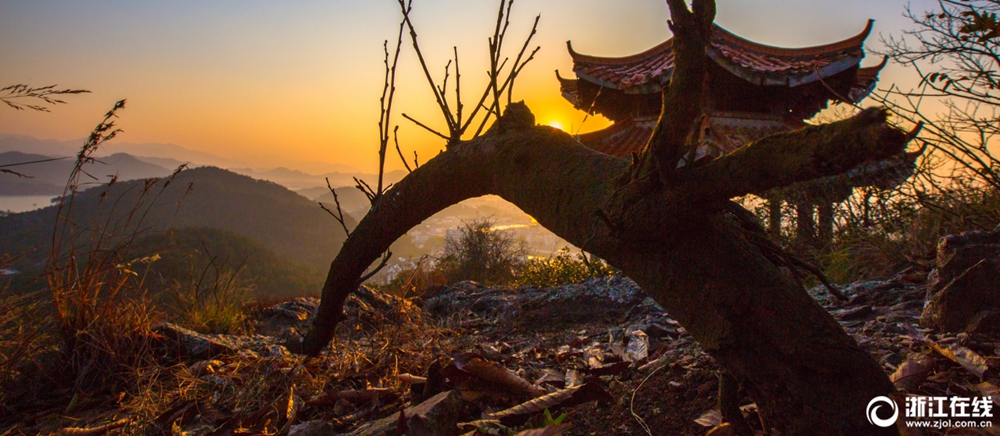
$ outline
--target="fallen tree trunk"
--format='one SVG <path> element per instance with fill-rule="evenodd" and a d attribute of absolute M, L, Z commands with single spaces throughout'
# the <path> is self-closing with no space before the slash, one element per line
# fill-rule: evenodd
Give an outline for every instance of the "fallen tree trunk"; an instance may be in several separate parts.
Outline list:
<path fill-rule="evenodd" d="M 465 199 L 494 193 L 518 206 L 556 234 L 617 266 L 676 318 L 727 371 L 746 384 L 770 425 L 786 434 L 831 434 L 875 434 L 878 429 L 867 422 L 864 409 L 870 399 L 895 390 L 883 371 L 802 288 L 787 278 L 747 236 L 728 201 L 679 202 L 691 190 L 699 192 L 699 199 L 711 198 L 711 192 L 733 195 L 738 184 L 751 191 L 765 181 L 721 179 L 717 184 L 692 176 L 675 187 L 620 208 L 627 219 L 610 228 L 599 215 L 622 197 L 619 176 L 628 172 L 630 162 L 588 150 L 562 131 L 536 125 L 524 106 L 511 106 L 505 116 L 506 133 L 494 133 L 455 146 L 421 166 L 385 194 L 354 231 L 331 266 L 313 329 L 295 349 L 314 356 L 332 339 L 336 324 L 343 319 L 343 300 L 356 289 L 358 277 L 399 237 L 434 213 Z M 867 112 L 848 121 L 807 129 L 782 137 L 761 140 L 723 159 L 739 159 L 755 147 L 794 154 L 793 148 L 809 150 L 810 157 L 836 151 L 847 157 L 818 168 L 808 158 L 775 170 L 794 174 L 786 179 L 837 174 L 861 163 L 900 152 L 909 138 L 886 125 L 880 113 Z M 822 137 L 824 142 L 802 142 L 811 137 Z M 850 138 L 852 142 L 826 141 L 830 138 Z M 715 168 L 705 167 L 697 171 L 714 172 Z"/>
<path fill-rule="evenodd" d="M 675 72 L 664 95 L 661 117 L 644 151 L 631 162 L 592 151 L 557 129 L 534 125 L 534 117 L 523 104 L 513 104 L 485 135 L 463 142 L 451 141 L 447 150 L 416 169 L 394 187 L 377 196 L 372 209 L 347 240 L 329 270 L 313 329 L 300 341 L 288 344 L 293 350 L 315 356 L 333 338 L 335 327 L 343 318 L 343 304 L 368 266 L 406 231 L 444 208 L 469 198 L 493 193 L 516 205 L 558 236 L 619 268 L 678 320 L 732 378 L 744 384 L 774 434 L 835 435 L 897 434 L 869 423 L 865 408 L 874 397 L 891 394 L 895 390 L 880 366 L 795 282 L 786 277 L 775 263 L 773 248 L 761 243 L 761 228 L 748 212 L 729 200 L 734 197 L 846 172 L 859 165 L 900 154 L 912 137 L 887 125 L 885 112 L 871 108 L 847 120 L 764 138 L 701 166 L 678 168 L 677 161 L 693 149 L 690 132 L 700 116 L 707 64 L 704 50 L 716 9 L 712 0 L 694 0 L 691 11 L 683 0 L 668 0 L 674 33 Z"/>

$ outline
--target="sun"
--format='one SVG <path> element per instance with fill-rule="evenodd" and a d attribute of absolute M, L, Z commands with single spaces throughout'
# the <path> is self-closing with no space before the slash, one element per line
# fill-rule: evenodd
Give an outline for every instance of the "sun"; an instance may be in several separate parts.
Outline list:
<path fill-rule="evenodd" d="M 561 130 L 565 131 L 565 129 L 563 125 L 560 121 L 553 120 L 548 123 L 548 126 Z"/>

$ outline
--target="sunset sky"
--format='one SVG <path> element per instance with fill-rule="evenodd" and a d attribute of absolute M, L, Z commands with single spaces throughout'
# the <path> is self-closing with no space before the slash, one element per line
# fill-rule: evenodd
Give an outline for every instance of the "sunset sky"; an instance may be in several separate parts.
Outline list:
<path fill-rule="evenodd" d="M 69 104 L 55 107 L 51 114 L 0 108 L 0 133 L 66 140 L 84 137 L 118 98 L 130 101 L 121 118 L 122 141 L 170 143 L 243 161 L 255 167 L 296 166 L 297 162 L 341 163 L 371 172 L 377 165 L 377 125 L 383 74 L 383 39 L 394 40 L 400 14 L 395 0 L 251 1 L 0 0 L 0 87 L 20 83 L 90 89 L 94 93 L 67 97 Z M 572 76 L 567 40 L 581 53 L 619 57 L 645 50 L 669 37 L 666 3 L 656 0 L 523 0 L 515 2 L 509 47 L 519 46 L 536 14 L 542 15 L 535 43 L 543 48 L 521 76 L 514 99 L 525 99 L 540 124 L 560 124 L 564 129 L 585 132 L 605 127 L 608 122 L 598 117 L 581 124 L 583 116 L 560 96 L 554 70 Z M 782 46 L 809 46 L 842 40 L 860 32 L 870 17 L 877 20 L 867 46 L 881 49 L 880 36 L 897 35 L 910 24 L 902 15 L 905 1 L 872 0 L 718 0 L 717 24 L 756 42 Z M 415 0 L 414 19 L 426 57 L 438 81 L 455 44 L 459 49 L 466 100 L 480 93 L 485 81 L 487 37 L 491 35 L 497 6 L 494 0 Z M 416 150 L 423 161 L 437 153 L 444 144 L 397 115 L 401 111 L 440 129 L 444 125 L 408 42 L 404 40 L 395 116 L 404 150 Z M 880 84 L 911 81 L 910 71 L 887 67 Z M 922 0 L 909 2 L 914 11 L 931 10 L 937 2 Z M 876 65 L 881 58 L 869 55 L 862 65 Z M 389 160 L 389 169 L 399 168 L 398 158 Z"/>

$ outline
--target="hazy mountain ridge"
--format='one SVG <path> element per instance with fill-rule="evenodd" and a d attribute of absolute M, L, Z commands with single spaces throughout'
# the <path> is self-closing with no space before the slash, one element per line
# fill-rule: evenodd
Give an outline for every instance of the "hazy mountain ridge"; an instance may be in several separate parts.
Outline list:
<path fill-rule="evenodd" d="M 258 180 L 213 167 L 203 167 L 180 172 L 167 186 L 167 178 L 152 187 L 144 201 L 150 201 L 152 195 L 159 195 L 141 227 L 148 230 L 181 229 L 189 227 L 204 227 L 225 230 L 254 240 L 281 257 L 304 265 L 315 270 L 325 271 L 346 237 L 338 224 L 314 203 L 277 184 Z M 48 248 L 43 246 L 50 239 L 55 217 L 55 207 L 49 207 L 26 213 L 14 214 L 0 219 L 0 250 L 13 255 L 28 253 L 16 266 L 24 271 L 38 267 L 48 255 Z M 81 226 L 104 221 L 110 214 L 112 222 L 121 219 L 131 206 L 137 203 L 144 186 L 142 181 L 117 182 L 110 190 L 107 197 L 115 201 L 101 201 L 101 195 L 107 188 L 103 186 L 89 189 L 78 194 L 75 200 L 72 219 Z M 348 224 L 353 227 L 356 222 L 347 216 Z"/>
<path fill-rule="evenodd" d="M 121 153 L 146 156 L 153 158 L 164 158 L 173 159 L 182 163 L 192 163 L 200 165 L 210 165 L 223 167 L 242 166 L 247 165 L 240 161 L 221 157 L 213 154 L 185 148 L 174 144 L 152 143 L 134 143 L 113 141 L 103 144 L 96 156 L 106 156 Z M 68 156 L 75 156 L 85 141 L 85 138 L 63 141 L 59 141 L 51 139 L 40 139 L 29 136 L 21 135 L 0 134 L 0 152 L 16 151 L 26 153 L 34 153 L 57 157 Z"/>
<path fill-rule="evenodd" d="M 231 171 L 258 179 L 271 181 L 280 184 L 297 191 L 325 185 L 328 178 L 331 186 L 336 187 L 352 187 L 356 185 L 355 178 L 365 181 L 374 188 L 378 178 L 378 174 L 332 172 L 321 174 L 312 174 L 284 167 L 266 170 L 247 168 L 232 168 Z M 402 179 L 408 173 L 403 170 L 387 171 L 383 176 L 383 183 L 385 187 L 391 183 L 395 183 Z"/>
<path fill-rule="evenodd" d="M 170 143 L 140 143 L 122 142 L 115 140 L 102 145 L 96 156 L 106 156 L 118 153 L 127 153 L 145 161 L 170 168 L 175 168 L 180 164 L 187 163 L 190 167 L 205 166 L 216 166 L 222 168 L 246 168 L 255 166 L 241 160 L 228 158 Z M 85 141 L 85 138 L 63 141 L 51 139 L 39 139 L 31 136 L 6 134 L 0 133 L 0 153 L 14 151 L 25 153 L 46 155 L 54 157 L 75 156 Z M 356 167 L 347 164 L 312 161 L 299 161 L 280 158 L 272 160 L 284 166 L 315 174 L 329 173 L 362 174 Z M 258 168 L 256 172 L 267 172 Z M 264 158 L 269 162 L 273 159 Z"/>
<path fill-rule="evenodd" d="M 0 195 L 61 195 L 67 179 L 75 163 L 71 157 L 52 161 L 13 166 L 7 168 L 29 177 L 20 177 L 9 174 L 0 174 Z M 161 177 L 171 174 L 172 170 L 146 162 L 124 153 L 117 153 L 97 159 L 94 163 L 84 164 L 83 171 L 94 178 L 83 176 L 80 183 L 106 183 L 115 174 L 121 181 Z M 53 158 L 45 155 L 11 151 L 0 153 L 0 165 L 7 165 L 38 161 Z"/>

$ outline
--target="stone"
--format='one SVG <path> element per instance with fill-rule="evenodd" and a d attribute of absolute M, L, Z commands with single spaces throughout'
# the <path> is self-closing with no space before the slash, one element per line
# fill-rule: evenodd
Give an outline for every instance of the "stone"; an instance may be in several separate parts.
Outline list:
<path fill-rule="evenodd" d="M 331 425 L 325 421 L 317 420 L 313 420 L 291 426 L 288 433 L 288 436 L 335 436 L 336 433 Z"/>
<path fill-rule="evenodd" d="M 242 347 L 228 340 L 222 335 L 208 335 L 198 333 L 171 323 L 160 323 L 152 328 L 154 333 L 165 338 L 164 344 L 169 357 L 176 357 L 182 359 L 188 358 L 192 359 L 207 360 L 221 356 L 238 354 Z"/>
<path fill-rule="evenodd" d="M 456 391 L 444 391 L 415 406 L 405 409 L 405 421 L 408 429 L 402 434 L 409 436 L 456 436 L 461 434 L 457 424 L 464 421 L 466 417 L 463 412 L 464 402 Z M 399 414 L 397 413 L 356 430 L 349 435 L 354 436 L 397 436 L 397 426 L 399 422 Z"/>
<path fill-rule="evenodd" d="M 535 329 L 543 328 L 559 330 L 567 325 L 598 321 L 619 324 L 627 320 L 638 322 L 650 316 L 664 322 L 665 312 L 629 278 L 617 277 L 593 278 L 580 283 L 563 285 L 551 288 L 538 288 L 527 286 L 514 290 L 486 288 L 475 282 L 460 282 L 440 290 L 434 297 L 426 298 L 423 306 L 424 312 L 440 317 L 447 317 L 456 314 L 472 314 L 485 319 L 495 318 L 498 322 L 513 326 L 530 326 Z"/>
<path fill-rule="evenodd" d="M 319 299 L 312 297 L 300 297 L 265 308 L 262 312 L 262 316 L 266 318 L 278 318 L 290 322 L 303 322 L 308 320 L 316 310 L 320 303 Z"/>
<path fill-rule="evenodd" d="M 920 324 L 925 327 L 947 332 L 961 332 L 973 328 L 981 330 L 989 329 L 982 322 L 988 323 L 996 319 L 987 313 L 1000 310 L 1000 227 L 990 232 L 970 232 L 943 237 L 938 246 L 936 274 L 931 275 L 935 278 L 929 286 L 927 304 L 921 316 Z"/>
<path fill-rule="evenodd" d="M 244 358 L 277 357 L 286 357 L 289 353 L 274 337 L 263 335 L 238 335 L 204 334 L 170 323 L 165 322 L 155 325 L 152 329 L 165 358 L 177 360 L 209 360 L 224 356 L 234 356 L 239 355 Z"/>

